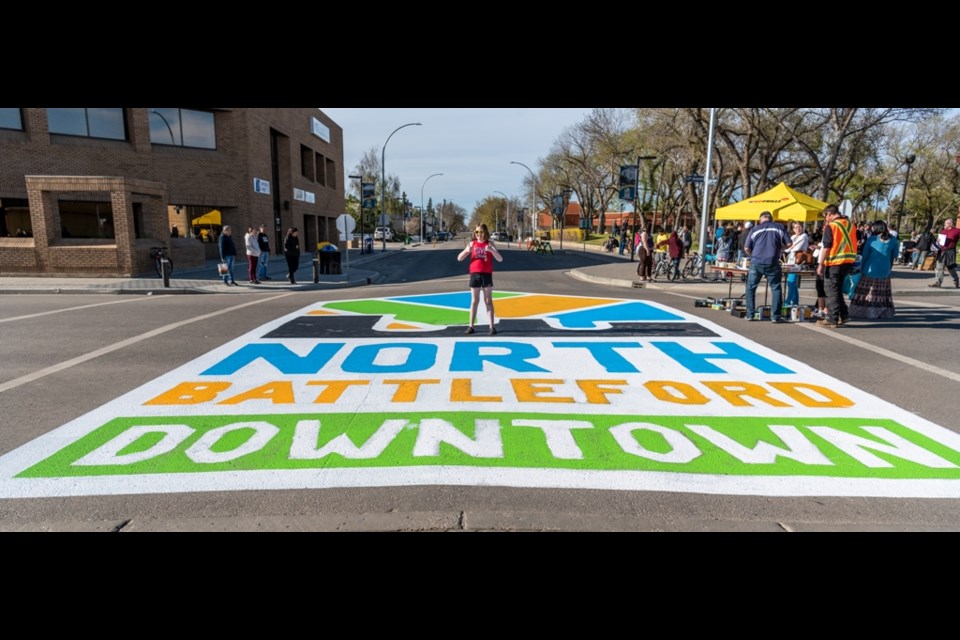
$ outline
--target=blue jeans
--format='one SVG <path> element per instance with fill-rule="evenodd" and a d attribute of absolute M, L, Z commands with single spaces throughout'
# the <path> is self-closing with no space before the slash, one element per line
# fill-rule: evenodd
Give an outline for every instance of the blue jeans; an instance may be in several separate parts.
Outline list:
<path fill-rule="evenodd" d="M 258 279 L 264 279 L 267 274 L 267 268 L 269 260 L 269 252 L 265 251 L 261 251 L 259 258 L 258 271 Z"/>
<path fill-rule="evenodd" d="M 799 306 L 799 274 L 793 273 L 789 273 L 786 278 L 787 286 L 787 294 L 784 302 L 784 306 Z"/>
<path fill-rule="evenodd" d="M 221 258 L 227 264 L 228 268 L 228 272 L 222 276 L 223 281 L 225 284 L 229 282 L 234 282 L 233 271 L 235 256 L 232 255 Z"/>
<path fill-rule="evenodd" d="M 771 306 L 771 319 L 780 318 L 782 303 L 781 278 L 782 274 L 780 263 L 768 264 L 763 264 L 751 262 L 746 289 L 746 310 L 748 318 L 753 317 L 755 310 L 755 295 L 762 276 L 766 278 L 772 297 Z"/>

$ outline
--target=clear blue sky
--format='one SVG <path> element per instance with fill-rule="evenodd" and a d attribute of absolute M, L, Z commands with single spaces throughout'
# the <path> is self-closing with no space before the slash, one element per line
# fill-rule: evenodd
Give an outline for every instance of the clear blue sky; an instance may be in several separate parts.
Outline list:
<path fill-rule="evenodd" d="M 582 120 L 593 109 L 557 108 L 356 108 L 350 109 L 320 108 L 343 128 L 345 175 L 351 174 L 364 153 L 374 147 L 379 158 L 388 136 L 398 127 L 410 122 L 421 122 L 422 126 L 406 127 L 393 135 L 386 147 L 386 171 L 399 177 L 403 189 L 414 206 L 420 206 L 421 189 L 430 174 L 441 173 L 445 175 L 431 178 L 423 189 L 424 201 L 452 200 L 470 214 L 477 203 L 487 196 L 498 196 L 495 191 L 528 199 L 530 191 L 523 187 L 524 177 L 530 175 L 523 167 L 509 163 L 513 161 L 524 163 L 536 173 L 539 158 L 545 157 L 562 130 Z"/>

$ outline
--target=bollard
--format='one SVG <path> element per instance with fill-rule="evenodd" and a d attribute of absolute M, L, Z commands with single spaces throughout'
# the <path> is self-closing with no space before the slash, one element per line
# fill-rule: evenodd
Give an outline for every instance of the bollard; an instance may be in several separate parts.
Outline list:
<path fill-rule="evenodd" d="M 170 274 L 171 270 L 170 268 L 171 264 L 169 260 L 164 256 L 162 257 L 160 262 L 161 266 L 163 285 L 165 289 L 170 287 Z"/>
<path fill-rule="evenodd" d="M 312 261 L 313 279 L 313 283 L 315 284 L 319 283 L 319 259 L 315 258 Z"/>

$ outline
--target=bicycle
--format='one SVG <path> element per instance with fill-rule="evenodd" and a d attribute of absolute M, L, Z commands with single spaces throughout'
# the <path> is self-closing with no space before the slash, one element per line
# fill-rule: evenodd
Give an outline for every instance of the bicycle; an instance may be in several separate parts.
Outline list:
<path fill-rule="evenodd" d="M 686 260 L 681 270 L 681 276 L 685 279 L 694 276 L 699 277 L 703 266 L 703 258 L 699 253 L 693 252 Z"/>
<path fill-rule="evenodd" d="M 173 260 L 165 254 L 165 247 L 151 247 L 151 256 L 154 260 L 154 266 L 157 274 L 164 282 L 164 287 L 169 287 L 169 280 L 173 270 Z"/>
<path fill-rule="evenodd" d="M 669 282 L 676 278 L 676 274 L 672 266 L 672 261 L 666 253 L 660 252 L 655 253 L 655 264 L 651 276 L 654 281 L 660 276 L 665 276 Z"/>

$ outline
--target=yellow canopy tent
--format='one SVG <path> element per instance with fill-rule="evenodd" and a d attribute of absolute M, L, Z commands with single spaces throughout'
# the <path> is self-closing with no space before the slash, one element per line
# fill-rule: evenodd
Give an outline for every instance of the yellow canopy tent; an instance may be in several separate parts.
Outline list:
<path fill-rule="evenodd" d="M 191 222 L 193 226 L 208 225 L 221 225 L 221 211 L 214 209 L 197 218 L 193 218 Z"/>
<path fill-rule="evenodd" d="M 781 182 L 775 187 L 765 192 L 755 195 L 736 203 L 715 210 L 715 220 L 756 220 L 763 211 L 770 211 L 775 221 L 785 222 L 790 221 L 810 222 L 818 220 L 822 211 L 829 204 L 798 192 Z"/>

